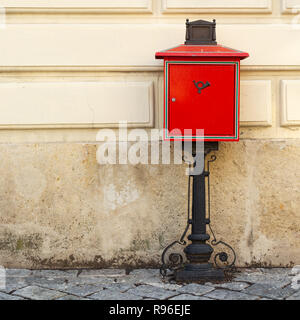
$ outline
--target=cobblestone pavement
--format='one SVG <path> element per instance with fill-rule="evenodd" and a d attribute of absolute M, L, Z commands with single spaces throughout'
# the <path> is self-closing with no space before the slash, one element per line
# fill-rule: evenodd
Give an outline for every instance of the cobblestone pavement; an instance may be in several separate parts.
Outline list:
<path fill-rule="evenodd" d="M 125 270 L 117 269 L 87 270 L 23 270 L 5 269 L 6 278 L 1 278 L 0 287 L 0 300 L 273 300 L 300 300 L 299 278 L 300 270 L 279 268 L 273 269 L 259 269 L 241 269 L 236 272 L 232 281 L 220 284 L 205 283 L 204 285 L 194 284 L 179 285 L 174 282 L 166 282 L 162 280 L 157 269 L 138 269 L 126 274 Z"/>

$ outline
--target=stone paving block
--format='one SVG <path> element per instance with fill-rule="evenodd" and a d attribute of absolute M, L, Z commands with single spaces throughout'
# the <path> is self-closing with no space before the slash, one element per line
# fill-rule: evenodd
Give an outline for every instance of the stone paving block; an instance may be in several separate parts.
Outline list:
<path fill-rule="evenodd" d="M 205 295 L 205 296 L 213 299 L 222 300 L 259 300 L 259 297 L 254 295 L 251 295 L 235 291 L 233 291 L 222 289 L 217 289 L 213 291 Z"/>
<path fill-rule="evenodd" d="M 288 300 L 300 300 L 300 290 L 299 290 L 287 298 L 285 299 Z"/>
<path fill-rule="evenodd" d="M 74 277 L 70 278 L 50 278 L 34 277 L 30 277 L 25 279 L 28 286 L 30 286 L 34 285 L 42 287 L 56 290 L 61 291 L 63 291 L 70 287 L 74 286 L 83 285 L 89 285 L 104 286 L 104 284 L 109 284 L 114 283 L 113 278 L 105 279 L 106 278 L 92 277 L 88 277 L 78 278 Z"/>
<path fill-rule="evenodd" d="M 125 270 L 123 269 L 102 269 L 94 270 L 86 269 L 88 270 L 83 270 L 79 273 L 79 277 L 91 276 L 96 277 L 121 277 L 126 275 Z"/>
<path fill-rule="evenodd" d="M 290 296 L 295 293 L 295 290 L 290 286 L 288 286 L 284 288 L 279 288 L 270 284 L 266 284 L 256 283 L 247 288 L 242 291 L 243 292 L 247 294 L 257 295 L 263 297 L 265 297 L 273 299 L 280 299 L 278 300 L 284 299 Z"/>
<path fill-rule="evenodd" d="M 130 274 L 125 277 L 120 279 L 120 281 L 133 283 L 138 284 L 145 284 L 150 282 L 154 282 L 157 283 L 162 282 L 160 274 L 158 269 L 138 269 L 130 272 Z"/>
<path fill-rule="evenodd" d="M 294 276 L 300 274 L 300 266 L 296 266 L 294 267 L 290 270 L 289 275 Z"/>
<path fill-rule="evenodd" d="M 5 273 L 7 277 L 26 277 L 30 276 L 32 272 L 31 270 L 23 269 L 5 269 Z"/>
<path fill-rule="evenodd" d="M 34 277 L 51 278 L 64 278 L 77 277 L 78 270 L 33 270 L 30 275 L 30 276 Z"/>
<path fill-rule="evenodd" d="M 15 295 L 34 300 L 51 300 L 56 299 L 65 295 L 67 294 L 65 293 L 59 292 L 57 291 L 39 287 L 37 286 L 29 286 L 18 290 L 13 293 Z"/>
<path fill-rule="evenodd" d="M 138 270 L 134 270 L 129 273 L 128 277 L 132 277 L 144 279 L 161 279 L 161 277 L 160 273 L 158 269 L 136 269 Z"/>
<path fill-rule="evenodd" d="M 199 295 L 203 295 L 210 292 L 214 290 L 214 288 L 210 286 L 203 285 L 191 283 L 191 284 L 186 285 L 179 289 L 178 288 L 178 292 L 183 293 Z"/>
<path fill-rule="evenodd" d="M 83 276 L 81 277 L 73 278 L 69 280 L 69 281 L 75 285 L 91 284 L 100 285 L 100 284 L 104 285 L 108 285 L 114 283 L 116 283 L 115 280 L 120 278 L 109 277 L 105 277 L 87 276 Z"/>
<path fill-rule="evenodd" d="M 129 283 L 137 285 L 147 285 L 145 284 L 151 285 L 155 283 L 160 283 L 161 280 L 158 279 L 154 277 L 155 278 L 148 278 L 134 277 L 129 277 L 125 279 L 119 279 L 121 280 L 116 282 L 125 283 Z"/>
<path fill-rule="evenodd" d="M 289 275 L 291 272 L 292 268 L 260 268 L 260 272 L 262 272 L 266 274 L 270 274 L 274 275 L 278 274 L 278 275 L 282 274 L 280 275 Z"/>
<path fill-rule="evenodd" d="M 162 288 L 168 290 L 175 291 L 181 288 L 183 286 L 178 284 L 172 283 L 164 282 L 163 283 L 161 279 L 158 280 L 152 279 L 142 282 L 145 284 L 150 285 L 156 287 Z"/>
<path fill-rule="evenodd" d="M 209 298 L 204 296 L 197 296 L 186 294 L 181 294 L 179 295 L 171 298 L 168 300 L 213 300 Z"/>
<path fill-rule="evenodd" d="M 248 272 L 238 273 L 234 274 L 233 282 L 234 281 L 244 281 L 250 283 L 255 283 L 260 280 L 264 280 L 262 272 L 257 271 L 255 272 Z"/>
<path fill-rule="evenodd" d="M 101 285 L 95 285 L 90 284 L 86 285 L 72 286 L 68 287 L 64 290 L 63 291 L 73 295 L 75 295 L 83 297 L 87 296 L 100 291 L 103 290 L 103 286 Z"/>
<path fill-rule="evenodd" d="M 122 293 L 118 291 L 106 289 L 94 294 L 89 296 L 90 299 L 99 300 L 142 300 L 142 297 L 129 293 L 128 292 Z"/>
<path fill-rule="evenodd" d="M 101 288 L 98 290 L 100 290 L 106 285 L 108 286 L 114 283 L 112 277 L 108 282 L 105 278 L 102 282 L 100 278 L 96 277 L 98 278 L 90 277 L 92 278 L 85 277 L 81 278 L 71 278 L 67 279 L 63 278 L 48 279 L 40 278 L 32 278 L 31 281 L 28 281 L 28 285 L 34 285 L 42 287 L 60 291 L 65 291 L 72 287 L 79 286 L 95 286 Z"/>
<path fill-rule="evenodd" d="M 0 288 L 0 292 L 9 293 L 10 293 L 18 289 L 20 289 L 27 286 L 26 278 L 24 277 L 19 277 L 15 278 L 15 277 L 13 278 L 6 278 L 5 285 L 5 286 Z"/>
<path fill-rule="evenodd" d="M 0 300 L 25 300 L 24 298 L 8 294 L 0 292 Z"/>
<path fill-rule="evenodd" d="M 36 286 L 50 289 L 55 290 L 62 291 L 66 289 L 68 287 L 72 285 L 70 281 L 68 279 L 64 278 L 50 278 L 34 277 L 30 277 L 26 279 L 26 281 L 28 286 Z M 76 283 L 72 284 L 75 285 L 75 284 Z"/>
<path fill-rule="evenodd" d="M 158 287 L 169 290 L 177 290 L 183 286 L 182 284 L 178 284 L 174 281 L 169 281 L 165 280 L 161 277 L 160 273 L 152 269 L 151 268 L 148 272 L 144 270 L 139 270 L 140 272 L 138 273 L 132 272 L 133 274 L 131 280 L 137 279 L 136 280 L 136 284 L 145 284 Z M 135 281 L 131 281 L 129 282 L 133 282 Z"/>
<path fill-rule="evenodd" d="M 67 295 L 62 297 L 61 297 L 57 299 L 54 300 L 91 300 L 91 299 L 80 297 L 73 295 Z"/>
<path fill-rule="evenodd" d="M 129 293 L 140 296 L 146 298 L 152 298 L 160 300 L 166 299 L 171 297 L 175 295 L 176 293 L 173 291 L 166 290 L 161 288 L 155 287 L 148 285 L 141 285 L 133 289 L 128 290 L 127 293 Z"/>
<path fill-rule="evenodd" d="M 286 286 L 291 283 L 292 279 L 291 275 L 290 277 L 288 271 L 282 272 L 272 272 L 272 270 L 267 271 L 269 272 L 256 271 L 248 272 L 244 272 L 239 274 L 235 274 L 234 281 L 243 282 L 253 283 L 270 284 L 279 288 L 282 288 Z"/>
<path fill-rule="evenodd" d="M 220 284 L 216 284 L 215 287 L 218 288 L 222 288 L 235 291 L 240 291 L 250 286 L 250 285 L 244 282 L 230 282 L 228 283 Z"/>
<path fill-rule="evenodd" d="M 134 284 L 120 283 L 112 283 L 108 284 L 103 284 L 104 288 L 116 291 L 124 292 L 130 289 L 135 288 L 135 286 Z"/>
<path fill-rule="evenodd" d="M 160 277 L 160 273 L 158 269 L 135 269 L 137 270 L 133 270 L 128 274 L 131 276 L 139 276 L 144 278 L 149 277 Z"/>

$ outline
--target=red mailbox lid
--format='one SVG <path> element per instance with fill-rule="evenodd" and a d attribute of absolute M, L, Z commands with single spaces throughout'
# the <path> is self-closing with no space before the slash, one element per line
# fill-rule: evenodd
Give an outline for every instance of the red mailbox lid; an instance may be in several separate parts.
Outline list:
<path fill-rule="evenodd" d="M 182 45 L 159 52 L 157 52 L 155 56 L 157 59 L 161 59 L 169 57 L 234 57 L 242 60 L 250 56 L 245 52 L 226 47 L 222 45 L 186 45 L 182 44 Z"/>

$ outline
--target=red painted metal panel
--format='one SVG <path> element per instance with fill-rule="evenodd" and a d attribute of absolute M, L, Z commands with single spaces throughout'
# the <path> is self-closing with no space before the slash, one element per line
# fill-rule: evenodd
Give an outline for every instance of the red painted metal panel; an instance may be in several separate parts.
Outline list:
<path fill-rule="evenodd" d="M 239 72 L 239 62 L 221 61 L 208 62 L 198 61 L 188 61 L 186 58 L 185 61 L 166 61 L 166 91 L 165 102 L 166 106 L 165 111 L 165 127 L 171 132 L 179 129 L 181 133 L 172 133 L 168 136 L 176 139 L 181 139 L 184 134 L 184 130 L 188 129 L 192 131 L 193 140 L 202 138 L 197 135 L 197 129 L 204 129 L 205 141 L 238 141 L 238 121 L 239 117 L 238 102 L 239 93 L 238 88 L 238 78 L 236 73 Z"/>
<path fill-rule="evenodd" d="M 225 57 L 233 57 L 240 60 L 247 58 L 249 55 L 248 53 L 237 50 L 220 45 L 212 45 L 208 46 L 200 45 L 181 45 L 176 47 L 159 52 L 156 53 L 156 58 L 161 59 L 169 57 L 220 57 L 218 58 Z"/>

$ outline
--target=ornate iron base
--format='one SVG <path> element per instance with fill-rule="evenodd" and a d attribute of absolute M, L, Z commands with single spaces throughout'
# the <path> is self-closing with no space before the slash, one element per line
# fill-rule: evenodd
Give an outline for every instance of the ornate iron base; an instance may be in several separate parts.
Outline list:
<path fill-rule="evenodd" d="M 175 280 L 178 282 L 196 282 L 208 280 L 224 280 L 224 272 L 222 269 L 218 269 L 214 268 L 212 264 L 208 263 L 209 264 L 202 264 L 197 266 L 196 264 L 191 265 L 191 264 L 186 265 L 183 269 L 176 270 L 174 276 L 175 274 Z"/>
<path fill-rule="evenodd" d="M 210 219 L 206 219 L 206 187 L 205 182 L 207 177 L 209 177 L 209 172 L 204 169 L 202 173 L 193 176 L 193 191 L 192 214 L 192 232 L 188 238 L 191 242 L 184 250 L 184 252 L 188 261 L 182 270 L 174 272 L 176 281 L 186 282 L 212 280 L 220 280 L 224 279 L 224 272 L 221 270 L 215 269 L 209 261 L 213 252 L 213 249 L 207 241 L 211 238 L 207 232 L 206 227 L 210 222 Z M 205 164 L 205 158 L 212 150 L 218 150 L 218 143 L 205 143 L 204 157 L 201 161 Z"/>
<path fill-rule="evenodd" d="M 207 160 L 207 171 L 205 168 L 205 158 L 210 152 L 218 150 L 218 142 L 206 142 L 204 146 L 204 157 L 197 160 L 202 162 L 204 170 L 202 172 L 190 171 L 188 187 L 188 212 L 187 225 L 184 232 L 179 240 L 175 241 L 165 248 L 162 254 L 162 262 L 161 273 L 163 277 L 170 276 L 179 282 L 200 282 L 214 280 L 221 280 L 225 279 L 224 270 L 221 266 L 220 263 L 228 269 L 235 265 L 236 256 L 232 247 L 225 242 L 217 240 L 210 224 L 210 181 L 209 177 L 210 173 L 210 163 L 216 161 L 216 156 L 211 156 L 210 160 Z M 167 254 L 176 244 L 184 246 L 187 244 L 185 237 L 191 225 L 192 233 L 187 237 L 190 242 L 184 249 L 187 262 L 183 264 L 184 259 L 182 254 L 174 253 Z M 216 268 L 209 262 L 214 252 L 212 246 L 217 247 L 219 244 L 231 251 L 232 257 L 232 263 L 228 262 L 231 260 L 229 254 L 224 251 L 214 254 L 214 260 Z M 190 182 L 192 179 L 192 219 L 190 219 Z M 207 231 L 207 226 L 212 236 L 212 240 L 210 240 L 210 236 Z M 168 275 L 168 270 L 173 271 L 173 275 Z M 196 155 L 193 151 L 195 157 Z"/>

